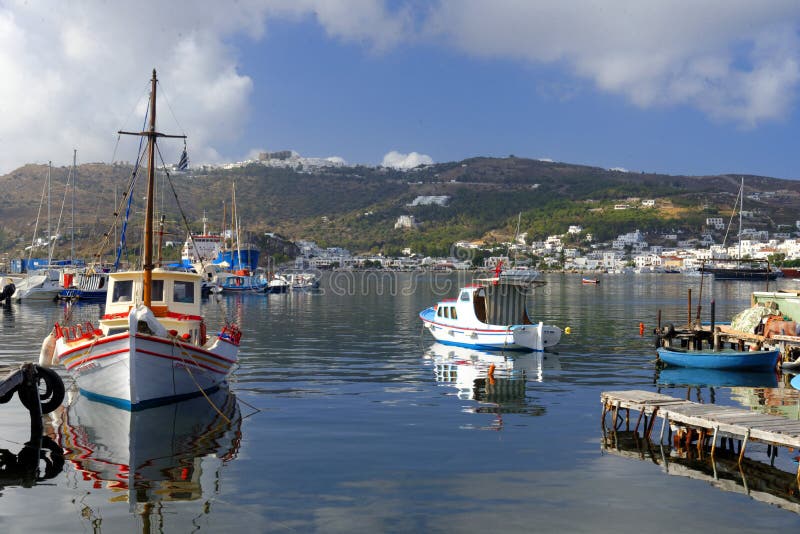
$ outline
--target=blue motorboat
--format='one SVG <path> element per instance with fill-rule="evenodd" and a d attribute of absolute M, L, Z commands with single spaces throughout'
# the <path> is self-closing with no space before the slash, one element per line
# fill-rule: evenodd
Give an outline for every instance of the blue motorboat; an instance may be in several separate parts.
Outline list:
<path fill-rule="evenodd" d="M 668 366 L 714 369 L 757 369 L 770 370 L 775 369 L 779 356 L 779 349 L 742 351 L 730 349 L 712 350 L 691 350 L 672 347 L 662 347 L 657 349 L 658 357 L 660 361 Z"/>

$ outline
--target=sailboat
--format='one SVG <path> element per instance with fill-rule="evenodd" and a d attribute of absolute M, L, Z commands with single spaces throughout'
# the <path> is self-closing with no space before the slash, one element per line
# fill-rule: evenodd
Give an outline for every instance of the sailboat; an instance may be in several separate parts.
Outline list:
<path fill-rule="evenodd" d="M 61 284 L 61 271 L 51 267 L 53 250 L 55 243 L 52 236 L 50 226 L 50 193 L 52 165 L 48 162 L 48 169 L 46 181 L 43 188 L 39 211 L 41 214 L 41 205 L 44 201 L 45 193 L 47 197 L 47 246 L 48 252 L 47 265 L 42 268 L 33 270 L 29 269 L 26 277 L 16 284 L 16 289 L 11 297 L 12 301 L 45 300 L 56 300 L 59 293 L 63 288 Z M 36 236 L 39 220 L 37 215 L 37 221 L 27 263 L 32 264 L 31 257 L 37 241 Z"/>
<path fill-rule="evenodd" d="M 223 385 L 237 363 L 241 333 L 237 324 L 227 321 L 219 333 L 209 336 L 201 308 L 201 288 L 202 276 L 196 273 L 155 268 L 153 259 L 154 237 L 155 158 L 157 138 L 186 138 L 181 135 L 168 135 L 156 131 L 156 71 L 153 69 L 149 107 L 149 127 L 146 131 L 118 133 L 144 137 L 147 141 L 147 185 L 142 266 L 140 270 L 117 271 L 109 274 L 105 313 L 100 318 L 97 326 L 89 322 L 82 324 L 56 323 L 53 330 L 44 340 L 40 355 L 40 365 L 61 364 L 74 379 L 81 393 L 89 398 L 129 410 L 136 410 L 200 395 L 206 396 Z"/>
<path fill-rule="evenodd" d="M 744 178 L 742 178 L 739 194 L 737 198 L 739 205 L 738 253 L 736 259 L 721 259 L 714 260 L 717 264 L 713 266 L 707 266 L 703 265 L 702 271 L 710 273 L 714 275 L 715 280 L 731 280 L 762 281 L 775 280 L 781 274 L 779 270 L 771 268 L 768 261 L 764 260 L 748 260 L 742 259 L 741 237 L 742 229 L 742 219 L 744 188 Z"/>
<path fill-rule="evenodd" d="M 539 271 L 530 268 L 526 266 L 517 266 L 516 259 L 516 251 L 514 261 L 510 268 L 500 269 L 502 262 L 502 260 L 498 265 L 497 275 L 500 279 L 514 282 L 531 283 L 538 281 L 540 275 Z M 518 245 L 521 219 L 521 211 L 518 215 L 518 220 L 514 240 L 516 245 Z"/>

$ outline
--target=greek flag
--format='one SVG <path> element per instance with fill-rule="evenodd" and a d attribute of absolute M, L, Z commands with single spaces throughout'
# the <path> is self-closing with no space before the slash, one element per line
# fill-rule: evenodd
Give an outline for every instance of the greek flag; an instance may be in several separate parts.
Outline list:
<path fill-rule="evenodd" d="M 182 171 L 187 170 L 188 166 L 188 157 L 186 147 L 184 147 L 179 161 L 177 166 L 178 170 Z"/>

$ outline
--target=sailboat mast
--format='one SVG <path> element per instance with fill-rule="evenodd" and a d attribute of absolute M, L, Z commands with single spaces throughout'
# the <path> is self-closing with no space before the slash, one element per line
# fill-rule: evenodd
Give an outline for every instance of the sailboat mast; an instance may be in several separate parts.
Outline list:
<path fill-rule="evenodd" d="M 52 260 L 53 242 L 51 232 L 51 175 L 52 163 L 50 160 L 48 163 L 47 188 L 47 222 L 48 266 L 49 269 Z"/>
<path fill-rule="evenodd" d="M 742 177 L 741 181 L 740 198 L 739 221 L 738 244 L 738 258 L 740 262 L 742 258 L 741 242 L 742 228 L 742 213 L 743 207 L 744 187 L 743 183 L 745 179 Z"/>
<path fill-rule="evenodd" d="M 155 159 L 156 117 L 156 72 L 154 68 L 152 76 L 149 118 L 148 145 L 148 170 L 145 221 L 143 267 L 143 302 L 146 307 L 151 307 L 151 293 L 153 262 L 153 231 Z"/>
<path fill-rule="evenodd" d="M 153 233 L 155 176 L 155 141 L 157 137 L 186 139 L 186 135 L 169 135 L 157 132 L 155 128 L 156 122 L 156 87 L 157 81 L 156 70 L 153 69 L 151 84 L 151 93 L 149 113 L 149 130 L 142 132 L 119 131 L 118 134 L 133 135 L 147 137 L 148 155 L 147 189 L 145 219 L 145 227 L 143 245 L 143 288 L 142 299 L 144 304 L 149 307 L 151 303 L 151 293 L 153 262 Z"/>
<path fill-rule="evenodd" d="M 70 263 L 74 268 L 74 247 L 75 207 L 75 191 L 76 169 L 76 154 L 77 150 L 74 148 L 73 157 L 72 189 L 71 208 L 71 242 Z"/>

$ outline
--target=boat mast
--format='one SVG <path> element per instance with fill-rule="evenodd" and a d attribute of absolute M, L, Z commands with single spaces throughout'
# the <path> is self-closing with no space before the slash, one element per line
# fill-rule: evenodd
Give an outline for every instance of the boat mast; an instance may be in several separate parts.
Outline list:
<path fill-rule="evenodd" d="M 155 68 L 152 73 L 148 140 L 148 166 L 144 240 L 143 275 L 143 304 L 149 308 L 151 304 L 151 293 L 153 262 L 153 224 L 154 202 L 155 149 L 156 127 L 156 85 L 157 81 Z"/>
<path fill-rule="evenodd" d="M 153 262 L 153 228 L 154 206 L 155 160 L 155 142 L 158 137 L 187 139 L 185 135 L 168 135 L 155 131 L 156 119 L 156 87 L 157 81 L 156 70 L 152 69 L 151 90 L 149 116 L 149 130 L 142 132 L 133 132 L 121 131 L 117 133 L 122 134 L 143 136 L 148 138 L 148 175 L 145 218 L 145 227 L 143 249 L 143 290 L 142 299 L 145 306 L 151 307 L 151 293 Z"/>
<path fill-rule="evenodd" d="M 51 175 L 52 163 L 50 160 L 48 163 L 47 188 L 47 225 L 48 263 L 47 267 L 49 268 L 52 261 L 53 243 L 51 232 Z"/>
<path fill-rule="evenodd" d="M 740 198 L 739 221 L 738 244 L 738 259 L 741 263 L 742 255 L 741 246 L 742 224 L 742 215 L 743 205 L 744 187 L 743 183 L 745 179 L 742 177 L 741 181 Z"/>
<path fill-rule="evenodd" d="M 71 242 L 70 263 L 74 268 L 74 232 L 75 220 L 74 216 L 75 212 L 75 190 L 76 168 L 76 154 L 77 150 L 74 148 L 73 155 L 72 189 L 71 208 Z"/>

